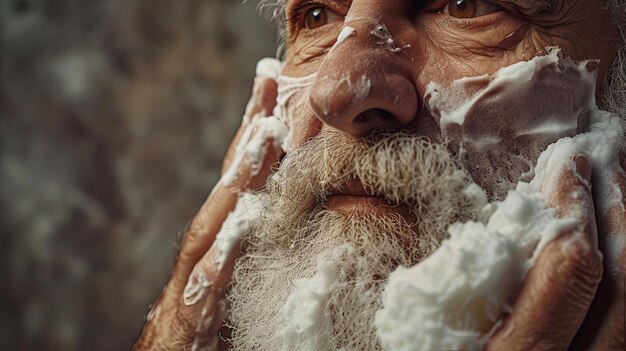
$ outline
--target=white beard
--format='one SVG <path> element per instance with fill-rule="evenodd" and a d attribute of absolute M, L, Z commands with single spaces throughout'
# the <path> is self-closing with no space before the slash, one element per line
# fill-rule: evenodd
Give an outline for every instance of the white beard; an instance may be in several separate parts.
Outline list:
<path fill-rule="evenodd" d="M 421 261 L 438 247 L 447 234 L 446 229 L 451 222 L 475 219 L 479 210 L 463 191 L 472 181 L 444 147 L 416 136 L 401 134 L 373 136 L 364 141 L 356 141 L 338 133 L 325 132 L 288 156 L 268 186 L 264 212 L 260 226 L 249 236 L 247 254 L 237 262 L 231 290 L 227 298 L 230 305 L 233 349 L 239 350 L 380 350 L 373 323 L 375 313 L 381 306 L 381 294 L 388 276 L 398 265 L 411 266 Z M 363 213 L 343 213 L 326 209 L 324 204 L 329 190 L 352 179 L 359 179 L 366 188 L 385 197 L 390 203 L 407 205 L 411 213 L 411 222 L 399 214 L 375 215 Z"/>

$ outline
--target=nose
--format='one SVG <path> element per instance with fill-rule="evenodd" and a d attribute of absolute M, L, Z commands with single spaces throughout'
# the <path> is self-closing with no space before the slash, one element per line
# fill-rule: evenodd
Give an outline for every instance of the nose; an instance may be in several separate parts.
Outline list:
<path fill-rule="evenodd" d="M 402 39 L 410 27 L 410 22 L 399 16 L 388 15 L 381 18 L 380 14 L 368 15 L 362 12 L 358 16 L 349 14 L 346 18 L 344 28 L 336 43 L 331 49 L 321 65 L 310 93 L 310 104 L 320 120 L 325 124 L 359 138 L 376 130 L 397 130 L 406 128 L 415 121 L 419 109 L 418 94 L 411 77 L 409 50 L 411 45 Z M 377 21 L 363 18 L 380 18 Z"/>

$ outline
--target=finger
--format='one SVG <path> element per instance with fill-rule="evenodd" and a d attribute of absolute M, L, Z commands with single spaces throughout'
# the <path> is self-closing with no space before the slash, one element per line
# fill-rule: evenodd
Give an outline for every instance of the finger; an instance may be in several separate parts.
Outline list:
<path fill-rule="evenodd" d="M 222 325 L 219 306 L 225 287 L 228 283 L 234 267 L 234 261 L 239 255 L 239 249 L 243 236 L 249 232 L 259 219 L 262 205 L 259 197 L 254 194 L 246 193 L 240 195 L 235 209 L 224 222 L 213 244 L 210 249 L 195 266 L 180 300 L 180 309 L 184 311 L 189 321 L 197 321 L 196 341 L 203 344 L 216 342 L 218 331 Z"/>
<path fill-rule="evenodd" d="M 162 301 L 169 306 L 175 305 L 178 298 L 182 294 L 191 273 L 195 265 L 209 249 L 215 240 L 215 238 L 227 216 L 235 207 L 237 201 L 238 195 L 228 188 L 218 183 L 191 222 L 186 231 L 183 237 L 180 250 L 177 255 L 172 274 L 164 291 L 162 297 L 168 301 Z"/>
<path fill-rule="evenodd" d="M 601 257 L 595 244 L 595 219 L 589 182 L 590 176 L 590 167 L 586 157 L 578 155 L 573 162 L 569 162 L 560 173 L 559 181 L 552 184 L 546 184 L 545 193 L 546 202 L 555 208 L 558 216 L 576 217 L 580 225 L 563 233 L 544 248 L 533 267 L 528 273 L 513 306 L 511 315 L 504 321 L 502 329 L 490 340 L 487 349 L 492 350 L 566 350 L 582 322 L 593 298 L 602 273 Z"/>
<path fill-rule="evenodd" d="M 226 287 L 230 281 L 235 261 L 242 254 L 239 249 L 240 237 L 228 238 L 234 241 L 221 245 L 217 241 L 202 259 L 195 266 L 182 298 L 180 307 L 185 313 L 187 320 L 196 321 L 196 328 L 190 332 L 193 336 L 193 346 L 199 349 L 215 349 L 220 340 L 219 332 L 223 324 L 224 305 L 222 301 Z"/>
<path fill-rule="evenodd" d="M 600 245 L 605 256 L 603 277 L 589 312 L 584 322 L 574 341 L 572 350 L 626 350 L 626 333 L 626 248 L 624 244 L 626 240 L 626 213 L 624 204 L 626 191 L 626 177 L 622 168 L 615 173 L 614 182 L 614 191 L 620 191 L 617 195 L 621 196 L 621 203 L 612 207 L 605 213 L 601 222 L 598 227 L 600 232 Z M 608 201 L 608 199 L 599 199 L 599 201 Z"/>
<path fill-rule="evenodd" d="M 255 191 L 264 187 L 269 176 L 273 173 L 273 169 L 280 159 L 283 154 L 282 149 L 276 145 L 272 139 L 267 139 L 262 146 L 263 150 L 259 153 L 262 157 L 261 161 L 250 159 L 248 155 L 243 155 L 242 159 L 232 165 L 231 167 L 237 166 L 237 169 L 229 171 L 225 176 L 230 178 L 227 186 L 236 191 Z"/>
<path fill-rule="evenodd" d="M 175 306 L 171 306 L 166 312 L 168 323 L 154 325 L 148 334 L 144 329 L 144 335 L 157 333 L 161 341 L 167 343 L 167 349 L 191 349 L 214 350 L 219 342 L 219 330 L 222 324 L 223 307 L 222 302 L 224 287 L 228 284 L 237 253 L 231 254 L 223 267 L 216 265 L 214 261 L 218 258 L 219 252 L 212 248 L 198 263 L 194 268 L 183 295 L 179 297 Z M 146 340 L 138 344 L 154 346 L 154 342 Z"/>
<path fill-rule="evenodd" d="M 230 156 L 242 161 L 230 165 L 235 168 L 232 172 L 231 180 L 226 181 L 223 177 L 202 207 L 192 222 L 184 240 L 174 272 L 179 279 L 175 279 L 176 290 L 180 292 L 181 285 L 185 284 L 192 268 L 210 247 L 224 220 L 234 208 L 237 197 L 234 192 L 251 189 L 255 190 L 264 186 L 267 178 L 271 172 L 271 166 L 277 162 L 283 151 L 276 149 L 272 140 L 265 140 L 261 154 L 265 156 L 260 160 L 250 160 L 247 154 Z M 276 82 L 269 78 L 258 78 L 252 100 L 252 106 L 249 113 L 256 113 L 262 109 L 272 110 L 276 100 Z M 250 141 L 241 139 L 234 141 L 245 142 Z M 255 131 L 250 130 L 251 135 Z M 238 152 L 244 152 L 243 148 Z"/>
<path fill-rule="evenodd" d="M 561 176 L 552 177 L 547 180 L 542 191 L 547 205 L 555 209 L 558 217 L 562 218 L 571 217 L 584 221 L 594 218 L 589 210 L 593 210 L 593 202 L 590 183 L 591 175 L 591 166 L 588 158 L 584 155 L 577 155 L 569 162 L 565 162 L 562 166 Z"/>
<path fill-rule="evenodd" d="M 234 158 L 239 141 L 244 133 L 246 128 L 251 122 L 254 117 L 258 115 L 265 116 L 271 116 L 276 105 L 277 93 L 278 86 L 274 79 L 266 77 L 256 77 L 254 83 L 252 96 L 246 108 L 242 122 L 242 126 L 237 132 L 230 145 L 224 160 L 222 167 L 222 174 L 226 172 L 230 166 Z"/>
<path fill-rule="evenodd" d="M 237 191 L 242 191 L 249 190 L 248 186 L 252 178 L 262 175 L 259 179 L 263 185 L 270 172 L 270 166 L 276 162 L 283 153 L 282 147 L 284 142 L 288 136 L 288 128 L 286 124 L 275 116 L 265 117 L 267 118 L 257 116 L 247 128 L 244 134 L 241 138 L 232 162 L 230 167 L 222 176 L 223 184 Z"/>
<path fill-rule="evenodd" d="M 620 201 L 608 210 L 599 226 L 601 233 L 601 243 L 606 254 L 608 273 L 615 277 L 626 274 L 626 217 L 626 172 L 622 169 L 615 171 L 613 186 L 615 192 Z"/>

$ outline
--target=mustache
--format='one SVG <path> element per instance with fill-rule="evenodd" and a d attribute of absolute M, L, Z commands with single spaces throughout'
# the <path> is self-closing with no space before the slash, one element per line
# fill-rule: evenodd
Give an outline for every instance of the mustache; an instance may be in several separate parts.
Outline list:
<path fill-rule="evenodd" d="M 444 145 L 436 143 L 425 137 L 405 132 L 396 132 L 392 133 L 376 132 L 362 139 L 355 139 L 341 132 L 333 130 L 324 130 L 302 147 L 294 150 L 285 157 L 275 178 L 284 182 L 296 181 L 314 194 L 318 200 L 324 200 L 333 191 L 355 181 L 360 182 L 368 193 L 385 197 L 389 201 L 396 204 L 413 204 L 422 200 L 426 192 L 444 190 L 433 188 L 434 179 L 443 178 L 454 181 L 455 185 L 462 187 L 471 181 L 471 177 L 460 165 Z"/>

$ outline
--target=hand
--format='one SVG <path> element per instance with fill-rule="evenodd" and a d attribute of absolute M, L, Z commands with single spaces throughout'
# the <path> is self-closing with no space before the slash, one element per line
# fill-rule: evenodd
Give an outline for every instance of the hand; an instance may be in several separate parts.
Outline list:
<path fill-rule="evenodd" d="M 220 333 L 223 321 L 220 302 L 231 275 L 235 260 L 240 254 L 239 250 L 235 250 L 226 257 L 224 265 L 220 267 L 217 262 L 221 252 L 214 243 L 221 226 L 237 203 L 239 191 L 254 190 L 263 186 L 271 171 L 271 167 L 279 158 L 281 151 L 273 147 L 272 139 L 266 141 L 267 152 L 257 172 L 253 172 L 253 162 L 246 159 L 246 155 L 236 155 L 239 143 L 243 141 L 254 117 L 271 115 L 276 102 L 277 88 L 275 77 L 257 77 L 254 84 L 253 93 L 246 110 L 242 125 L 231 144 L 223 165 L 222 174 L 234 166 L 230 173 L 237 176 L 226 185 L 222 178 L 215 187 L 185 232 L 172 274 L 165 288 L 149 314 L 141 335 L 133 350 L 159 350 L 159 351 L 200 349 L 205 350 L 215 350 L 225 348 Z M 241 162 L 232 163 L 236 159 Z"/>
<path fill-rule="evenodd" d="M 555 209 L 557 216 L 577 219 L 579 225 L 562 233 L 544 248 L 534 265 L 528 273 L 513 305 L 512 312 L 504 321 L 503 325 L 488 343 L 485 349 L 497 351 L 510 350 L 566 350 L 582 324 L 594 297 L 602 276 L 602 255 L 598 250 L 596 225 L 590 181 L 591 175 L 591 168 L 586 156 L 578 155 L 560 169 L 559 174 L 552 176 L 544 186 L 542 194 L 547 204 Z"/>
<path fill-rule="evenodd" d="M 607 203 L 614 204 L 604 213 L 598 213 L 597 217 L 603 219 L 598 223 L 599 237 L 599 245 L 604 254 L 604 272 L 594 300 L 587 316 L 573 343 L 571 350 L 626 350 L 625 331 L 626 313 L 626 244 L 626 213 L 625 208 L 626 200 L 623 196 L 620 203 L 611 202 L 607 199 L 596 199 L 596 203 Z M 621 168 L 614 171 L 610 186 L 622 195 L 626 195 L 626 176 L 624 169 L 626 155 L 621 153 Z"/>
<path fill-rule="evenodd" d="M 603 219 L 597 227 L 590 181 L 591 177 L 591 167 L 587 158 L 578 154 L 570 164 L 562 169 L 559 174 L 551 178 L 553 183 L 544 186 L 543 195 L 547 204 L 555 209 L 558 217 L 574 217 L 580 223 L 575 229 L 562 233 L 542 251 L 535 265 L 529 272 L 515 301 L 512 314 L 505 319 L 503 326 L 488 343 L 486 350 L 624 350 L 624 294 L 623 285 L 625 255 L 623 250 L 617 254 L 621 264 L 619 271 L 608 265 L 608 260 L 598 250 L 598 227 L 600 246 L 606 241 L 606 233 L 617 233 L 622 236 L 626 235 L 626 218 L 623 206 L 615 206 L 604 216 L 597 216 Z M 616 179 L 625 191 L 626 180 L 622 171 Z M 620 275 L 622 290 L 615 282 Z"/>

